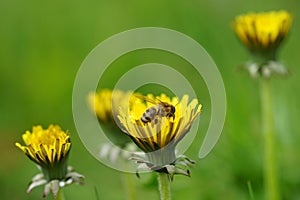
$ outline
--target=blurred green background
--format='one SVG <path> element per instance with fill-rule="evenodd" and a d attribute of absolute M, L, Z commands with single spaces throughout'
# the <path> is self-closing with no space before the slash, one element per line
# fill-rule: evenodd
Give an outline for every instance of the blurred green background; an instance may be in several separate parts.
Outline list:
<path fill-rule="evenodd" d="M 70 131 L 73 143 L 69 164 L 87 177 L 85 187 L 74 185 L 65 188 L 66 199 L 96 199 L 95 187 L 101 199 L 127 199 L 122 184 L 122 173 L 104 166 L 89 154 L 78 137 L 72 117 L 72 89 L 76 74 L 83 60 L 98 43 L 115 34 L 135 27 L 153 26 L 169 28 L 182 32 L 199 42 L 208 52 L 217 64 L 224 80 L 228 102 L 226 122 L 223 133 L 215 148 L 205 159 L 199 160 L 197 156 L 204 134 L 209 122 L 210 102 L 204 83 L 199 79 L 197 94 L 204 107 L 200 122 L 201 127 L 194 142 L 186 154 L 198 162 L 191 172 L 192 178 L 176 176 L 172 186 L 173 200 L 190 199 L 250 199 L 247 183 L 251 183 L 255 199 L 263 199 L 262 160 L 262 137 L 260 133 L 260 115 L 258 81 L 251 80 L 246 73 L 240 72 L 236 67 L 248 59 L 247 51 L 237 40 L 229 24 L 236 15 L 250 11 L 264 11 L 285 9 L 291 12 L 294 17 L 292 29 L 280 52 L 279 58 L 287 64 L 291 74 L 285 78 L 276 78 L 272 79 L 273 102 L 281 188 L 283 199 L 292 200 L 300 199 L 300 175 L 299 171 L 300 159 L 300 129 L 298 125 L 300 101 L 299 67 L 300 33 L 298 13 L 300 13 L 300 2 L 296 0 L 281 1 L 237 0 L 215 0 L 181 1 L 177 0 L 153 1 L 69 1 L 41 1 L 1 0 L 0 5 L 0 132 L 0 199 L 40 199 L 43 187 L 36 188 L 30 194 L 26 194 L 27 184 L 38 171 L 35 165 L 25 157 L 21 151 L 14 146 L 15 141 L 21 141 L 21 134 L 35 125 L 40 124 L 46 127 L 52 123 L 57 124 Z M 114 65 L 132 67 L 149 61 L 167 64 L 183 70 L 187 64 L 173 55 L 149 50 L 120 58 Z M 139 199 L 159 199 L 154 177 L 142 174 L 139 180 L 132 175 Z M 122 71 L 104 83 L 110 87 Z M 192 71 L 184 70 L 185 75 L 193 75 Z M 193 83 L 197 84 L 197 77 L 192 78 Z"/>

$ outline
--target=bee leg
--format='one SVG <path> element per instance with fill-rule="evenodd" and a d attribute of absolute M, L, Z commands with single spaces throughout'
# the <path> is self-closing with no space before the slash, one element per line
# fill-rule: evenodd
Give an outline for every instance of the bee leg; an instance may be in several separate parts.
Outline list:
<path fill-rule="evenodd" d="M 140 180 L 140 176 L 138 171 L 136 171 L 136 175 L 138 179 L 139 178 Z"/>

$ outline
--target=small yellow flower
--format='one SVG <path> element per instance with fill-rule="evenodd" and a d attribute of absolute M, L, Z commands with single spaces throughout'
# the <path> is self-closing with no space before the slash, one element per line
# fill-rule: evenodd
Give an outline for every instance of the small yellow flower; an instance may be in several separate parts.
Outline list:
<path fill-rule="evenodd" d="M 112 100 L 111 102 L 112 96 L 112 91 L 108 89 L 104 89 L 97 93 L 90 93 L 88 96 L 88 102 L 91 109 L 96 114 L 99 119 L 105 122 L 112 120 L 113 120 L 112 105 Z"/>
<path fill-rule="evenodd" d="M 244 44 L 252 51 L 268 51 L 276 49 L 289 32 L 291 25 L 292 20 L 292 16 L 288 12 L 284 11 L 270 11 L 272 12 L 253 13 L 249 13 L 245 15 L 241 15 L 236 17 L 233 24 L 235 31 L 237 35 Z"/>
<path fill-rule="evenodd" d="M 48 129 L 44 129 L 40 126 L 35 126 L 32 128 L 32 132 L 26 131 L 22 136 L 23 140 L 25 144 L 24 146 L 19 143 L 14 144 L 19 148 L 33 161 L 37 164 L 42 171 L 42 173 L 35 176 L 32 180 L 29 186 L 27 191 L 29 192 L 35 187 L 41 185 L 46 184 L 43 197 L 45 197 L 51 190 L 56 197 L 59 187 L 63 187 L 68 184 L 73 183 L 71 182 L 83 183 L 83 176 L 75 172 L 74 172 L 72 168 L 67 166 L 68 155 L 70 151 L 71 143 L 70 138 L 68 132 L 62 131 L 60 127 L 56 125 L 50 125 Z"/>
<path fill-rule="evenodd" d="M 95 93 L 91 92 L 88 96 L 88 103 L 91 110 L 95 113 L 99 120 L 105 123 L 112 122 L 114 123 L 117 118 L 114 117 L 114 115 L 118 115 L 119 107 L 125 107 L 127 108 L 130 103 L 130 102 L 126 101 L 132 96 L 132 92 L 130 91 L 124 92 L 126 91 L 118 90 L 103 89 L 98 92 Z"/>
<path fill-rule="evenodd" d="M 285 75 L 287 74 L 287 70 L 283 64 L 277 61 L 277 52 L 278 48 L 284 39 L 287 35 L 290 29 L 292 21 L 292 16 L 286 11 L 276 11 L 256 13 L 250 13 L 243 15 L 237 16 L 233 22 L 233 26 L 236 33 L 239 38 L 249 50 L 251 52 L 252 60 L 246 63 L 245 67 L 249 72 L 252 77 L 256 77 L 261 76 L 265 78 L 269 78 L 272 74 Z"/>
<path fill-rule="evenodd" d="M 119 158 L 119 154 L 114 153 L 117 151 L 119 152 L 119 147 L 122 147 L 124 149 L 131 148 L 131 141 L 122 131 L 119 127 L 120 123 L 117 117 L 113 117 L 118 115 L 119 109 L 121 107 L 125 109 L 129 107 L 131 96 L 133 92 L 129 91 L 124 91 L 116 89 L 114 90 L 107 89 L 103 89 L 95 93 L 93 92 L 89 93 L 87 98 L 90 109 L 97 117 L 106 135 L 113 143 L 109 143 L 103 144 L 99 153 L 100 157 L 105 158 L 109 158 L 111 162 L 115 162 Z M 118 147 L 116 149 L 115 143 Z M 129 158 L 125 158 L 126 160 Z"/>
<path fill-rule="evenodd" d="M 22 136 L 24 142 L 26 146 L 22 146 L 20 143 L 16 143 L 16 146 L 20 148 L 29 158 L 42 167 L 53 167 L 58 164 L 64 162 L 67 158 L 71 145 L 70 138 L 68 133 L 61 130 L 60 126 L 49 125 L 48 129 L 44 129 L 40 126 L 33 126 L 32 132 L 26 131 Z M 60 177 L 55 177 L 58 178 Z"/>
<path fill-rule="evenodd" d="M 194 163 L 188 159 L 183 159 L 183 160 L 175 155 L 175 148 L 179 141 L 187 134 L 195 120 L 201 111 L 202 105 L 198 105 L 197 99 L 193 99 L 188 105 L 188 95 L 184 95 L 180 102 L 176 97 L 171 99 L 163 94 L 157 97 L 150 94 L 146 97 L 152 101 L 150 102 L 141 100 L 137 98 L 133 101 L 131 101 L 131 105 L 129 112 L 126 110 L 120 111 L 119 119 L 126 134 L 134 141 L 136 145 L 146 153 L 146 167 L 158 172 L 162 172 L 170 174 L 178 173 L 186 175 L 190 175 L 175 167 L 177 159 L 189 163 Z M 158 116 L 158 122 L 154 120 L 145 124 L 141 119 L 142 115 L 149 109 L 156 106 L 155 109 L 159 109 L 157 105 L 162 102 L 166 103 L 175 107 L 175 117 L 170 117 Z M 143 163 L 143 160 L 137 159 L 138 163 Z M 152 102 L 158 103 L 156 105 Z"/>

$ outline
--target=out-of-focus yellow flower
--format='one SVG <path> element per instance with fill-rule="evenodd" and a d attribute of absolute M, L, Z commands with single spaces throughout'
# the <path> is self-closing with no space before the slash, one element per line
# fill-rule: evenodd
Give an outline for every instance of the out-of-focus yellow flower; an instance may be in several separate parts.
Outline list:
<path fill-rule="evenodd" d="M 130 104 L 129 100 L 134 92 L 130 91 L 124 91 L 116 89 L 114 90 L 107 89 L 103 89 L 95 93 L 91 92 L 88 96 L 88 104 L 92 112 L 94 112 L 100 122 L 102 126 L 105 130 L 106 135 L 116 144 L 123 147 L 127 143 L 130 141 L 119 128 L 120 123 L 117 117 L 113 117 L 118 115 L 120 108 L 128 108 Z"/>
<path fill-rule="evenodd" d="M 131 95 L 134 94 L 130 91 L 124 92 L 126 91 L 118 90 L 103 89 L 98 92 L 94 93 L 93 92 L 89 93 L 88 98 L 88 103 L 91 110 L 95 113 L 99 120 L 105 123 L 113 122 L 114 123 L 117 118 L 113 115 L 118 115 L 119 109 L 120 107 L 124 108 L 125 107 L 127 108 L 130 104 L 131 103 L 127 100 L 130 100 L 135 97 Z"/>
<path fill-rule="evenodd" d="M 288 12 L 284 11 L 271 11 L 273 12 L 250 13 L 242 15 L 236 17 L 233 24 L 235 31 L 237 35 L 244 44 L 252 51 L 268 51 L 276 49 L 289 32 L 291 25 L 292 20 L 292 16 Z"/>
<path fill-rule="evenodd" d="M 88 102 L 91 109 L 97 116 L 99 119 L 105 122 L 110 121 L 108 120 L 113 120 L 112 105 L 112 91 L 108 89 L 104 89 L 99 92 L 95 93 L 90 93 L 88 96 Z"/>
<path fill-rule="evenodd" d="M 250 51 L 252 56 L 252 60 L 246 63 L 245 67 L 254 78 L 260 76 L 268 78 L 273 74 L 286 75 L 287 71 L 284 65 L 277 61 L 277 52 L 278 48 L 284 39 L 287 35 L 290 29 L 292 22 L 292 16 L 287 11 L 281 10 L 283 11 L 276 11 L 256 13 L 250 13 L 243 15 L 237 16 L 233 22 L 233 26 L 236 33 L 239 38 L 243 43 Z"/>
<path fill-rule="evenodd" d="M 157 97 L 150 94 L 146 98 L 152 101 L 145 101 L 138 99 L 131 101 L 132 105 L 128 112 L 124 110 L 120 112 L 119 119 L 126 134 L 134 141 L 136 145 L 146 153 L 146 160 L 145 162 L 147 167 L 154 171 L 167 173 L 172 175 L 176 173 L 187 175 L 189 174 L 175 167 L 176 161 L 178 159 L 175 154 L 175 148 L 178 143 L 189 131 L 193 123 L 201 111 L 202 105 L 199 105 L 197 99 L 194 99 L 188 104 L 188 95 L 184 95 L 180 102 L 176 97 L 171 99 L 163 94 Z M 161 115 L 155 117 L 157 120 L 153 120 L 145 124 L 141 118 L 145 112 L 150 112 L 149 109 L 156 109 L 156 116 L 161 112 L 164 112 L 159 110 L 164 108 L 158 106 L 163 102 L 175 107 L 175 117 L 169 117 Z M 186 161 L 188 163 L 191 161 L 187 159 L 182 159 Z M 142 160 L 138 160 L 139 163 L 143 163 Z"/>
<path fill-rule="evenodd" d="M 68 156 L 70 150 L 71 144 L 70 138 L 68 132 L 62 131 L 60 127 L 56 125 L 50 125 L 47 129 L 43 129 L 42 126 L 35 126 L 32 128 L 32 132 L 26 131 L 22 136 L 25 145 L 22 145 L 19 143 L 14 144 L 19 148 L 33 161 L 39 166 L 43 173 L 34 177 L 30 185 L 29 184 L 28 193 L 35 187 L 44 184 L 49 183 L 45 186 L 44 197 L 52 190 L 55 196 L 60 186 L 61 187 L 67 184 L 74 182 L 82 183 L 83 179 L 83 176 L 74 172 L 71 168 L 67 166 L 67 162 Z"/>

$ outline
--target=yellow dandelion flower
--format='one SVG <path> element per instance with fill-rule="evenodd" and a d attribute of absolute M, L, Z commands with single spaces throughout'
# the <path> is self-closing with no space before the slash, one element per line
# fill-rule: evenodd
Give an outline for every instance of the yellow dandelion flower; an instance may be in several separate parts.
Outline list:
<path fill-rule="evenodd" d="M 105 122 L 110 121 L 108 120 L 113 120 L 112 107 L 112 100 L 111 102 L 112 95 L 112 91 L 108 89 L 104 89 L 97 93 L 90 93 L 88 96 L 88 102 L 91 110 L 96 114 L 99 119 Z"/>
<path fill-rule="evenodd" d="M 273 74 L 286 75 L 287 71 L 285 67 L 282 63 L 278 62 L 276 56 L 278 48 L 282 42 L 286 37 L 290 29 L 292 22 L 292 16 L 287 11 L 281 10 L 283 11 L 276 11 L 256 13 L 250 13 L 243 15 L 237 16 L 234 21 L 233 24 L 234 29 L 238 37 L 250 51 L 252 56 L 252 61 L 247 62 L 245 66 L 249 72 L 252 77 L 256 77 L 260 76 L 268 78 Z"/>
<path fill-rule="evenodd" d="M 276 49 L 286 36 L 290 29 L 292 20 L 292 16 L 286 11 L 272 11 L 270 12 L 254 13 L 250 13 L 242 15 L 236 17 L 233 24 L 235 31 L 237 35 L 244 44 L 252 51 L 271 51 Z"/>
<path fill-rule="evenodd" d="M 91 92 L 88 96 L 88 104 L 92 112 L 94 112 L 98 119 L 104 129 L 104 132 L 109 139 L 115 144 L 122 147 L 126 146 L 130 140 L 120 129 L 118 125 L 120 124 L 117 117 L 113 117 L 118 115 L 119 109 L 120 107 L 125 108 L 129 107 L 130 102 L 129 100 L 132 95 L 132 91 L 113 90 L 107 89 L 103 89 L 95 93 Z"/>
<path fill-rule="evenodd" d="M 20 148 L 28 157 L 43 168 L 51 169 L 52 168 L 59 173 L 55 174 L 50 173 L 48 178 L 51 179 L 55 178 L 62 179 L 66 173 L 66 165 L 64 165 L 70 150 L 71 144 L 69 136 L 67 132 L 62 131 L 59 126 L 49 125 L 48 129 L 44 129 L 40 126 L 33 126 L 32 132 L 26 131 L 22 136 L 24 142 L 26 146 L 22 146 L 20 143 L 16 143 L 16 146 Z M 58 164 L 61 168 L 58 170 L 56 170 Z"/>
<path fill-rule="evenodd" d="M 126 100 L 131 99 L 132 93 L 131 91 L 127 91 L 127 92 L 120 90 L 103 89 L 98 92 L 95 93 L 91 92 L 88 96 L 88 103 L 91 110 L 95 113 L 99 120 L 105 123 L 111 122 L 115 123 L 116 118 L 112 116 L 117 115 L 119 106 L 120 107 L 127 107 L 131 103 Z"/>
<path fill-rule="evenodd" d="M 70 151 L 71 143 L 70 138 L 68 132 L 64 132 L 58 125 L 50 125 L 47 129 L 43 129 L 42 126 L 33 126 L 32 132 L 26 131 L 22 136 L 25 145 L 21 145 L 20 143 L 15 143 L 16 146 L 24 152 L 27 157 L 33 161 L 39 166 L 42 171 L 42 174 L 39 174 L 33 178 L 29 186 L 28 191 L 29 192 L 35 187 L 46 183 L 44 194 L 43 196 L 45 196 L 52 190 L 55 196 L 57 194 L 59 187 L 62 187 L 73 182 L 82 183 L 83 179 L 83 176 L 74 172 L 72 168 L 67 166 L 68 155 Z"/>
<path fill-rule="evenodd" d="M 135 143 L 138 147 L 146 153 L 146 165 L 152 170 L 171 174 L 170 167 L 171 167 L 173 171 L 172 173 L 179 173 L 187 175 L 189 173 L 184 173 L 178 169 L 174 168 L 177 159 L 175 153 L 175 148 L 178 143 L 189 131 L 193 123 L 201 111 L 202 105 L 199 105 L 197 99 L 194 99 L 188 104 L 188 95 L 184 95 L 180 101 L 175 97 L 171 99 L 164 94 L 156 97 L 150 94 L 146 96 L 146 102 L 136 97 L 135 101 L 131 101 L 131 106 L 128 113 L 127 110 L 120 111 L 119 119 L 124 131 Z M 170 106 L 175 108 L 174 113 L 169 117 L 165 110 L 166 106 Z M 149 114 L 149 122 L 145 122 L 142 118 Z M 190 162 L 187 158 L 183 160 Z M 140 160 L 138 160 L 139 163 L 144 163 Z M 151 117 L 151 111 L 153 115 Z"/>

